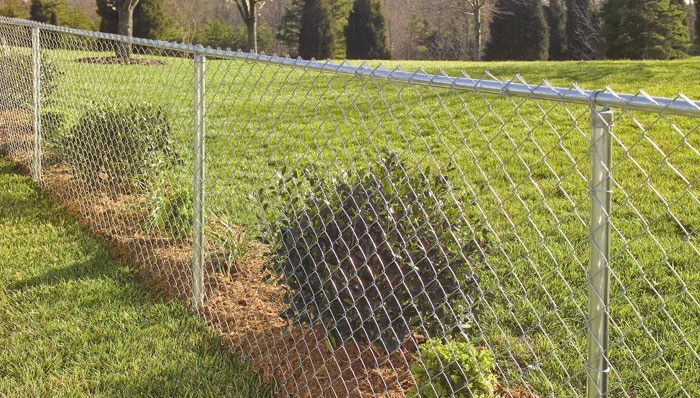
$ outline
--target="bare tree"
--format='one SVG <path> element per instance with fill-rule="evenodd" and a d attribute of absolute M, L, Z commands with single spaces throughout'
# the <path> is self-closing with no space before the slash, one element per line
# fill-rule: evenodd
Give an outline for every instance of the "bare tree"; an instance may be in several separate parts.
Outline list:
<path fill-rule="evenodd" d="M 194 39 L 195 35 L 201 24 L 213 15 L 214 5 L 213 1 L 169 0 L 165 0 L 165 8 L 178 31 L 180 36 L 180 40 L 184 43 L 191 43 Z"/>
<path fill-rule="evenodd" d="M 134 10 L 138 4 L 140 0 L 117 0 L 116 4 L 118 15 L 118 34 L 121 35 L 131 37 L 133 34 L 133 14 Z M 116 56 L 120 58 L 127 58 L 131 57 L 132 51 L 132 46 L 128 43 L 120 43 L 116 49 Z"/>
<path fill-rule="evenodd" d="M 567 11 L 566 28 L 568 37 L 567 42 L 569 57 L 575 60 L 591 60 L 596 59 L 598 50 L 599 39 L 601 26 L 598 13 L 599 7 L 598 2 L 594 0 L 566 0 Z"/>
<path fill-rule="evenodd" d="M 482 14 L 487 3 L 492 0 L 465 0 L 468 12 L 472 16 L 473 42 L 473 61 L 481 61 L 482 45 Z"/>
<path fill-rule="evenodd" d="M 257 24 L 259 9 L 265 4 L 266 0 L 226 0 L 229 2 L 233 2 L 236 6 L 246 26 L 248 35 L 248 48 L 256 53 L 258 51 L 257 40 Z"/>

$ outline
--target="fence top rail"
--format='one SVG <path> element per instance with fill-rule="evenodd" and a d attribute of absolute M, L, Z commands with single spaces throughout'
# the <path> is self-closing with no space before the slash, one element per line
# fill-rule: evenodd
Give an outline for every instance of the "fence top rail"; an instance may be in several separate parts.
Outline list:
<path fill-rule="evenodd" d="M 501 95 L 515 97 L 622 109 L 700 118 L 700 103 L 680 94 L 673 98 L 653 97 L 640 90 L 637 94 L 618 94 L 607 88 L 603 90 L 585 90 L 574 84 L 569 88 L 554 87 L 545 80 L 536 85 L 528 84 L 517 75 L 512 81 L 500 81 L 489 73 L 485 73 L 485 78 L 474 79 L 464 73 L 462 77 L 455 77 L 425 73 L 421 68 L 416 72 L 405 71 L 400 66 L 393 69 L 387 69 L 381 65 L 373 68 L 365 63 L 358 66 L 352 65 L 346 61 L 335 63 L 328 61 L 304 60 L 272 55 L 217 49 L 195 45 L 123 36 L 114 34 L 82 30 L 51 25 L 29 20 L 10 18 L 0 16 L 0 23 L 35 28 L 93 38 L 109 40 L 192 54 L 197 54 L 220 59 L 241 60 L 299 68 L 320 72 L 359 76 L 375 79 L 414 84 L 464 91 Z"/>

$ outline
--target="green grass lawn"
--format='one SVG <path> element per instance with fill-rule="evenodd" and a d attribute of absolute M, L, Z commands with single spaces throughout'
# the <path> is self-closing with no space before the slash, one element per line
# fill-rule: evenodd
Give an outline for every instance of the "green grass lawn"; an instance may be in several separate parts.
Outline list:
<path fill-rule="evenodd" d="M 479 274 L 482 293 L 490 298 L 472 341 L 493 351 L 504 384 L 511 388 L 525 387 L 545 396 L 575 396 L 585 392 L 585 360 L 589 198 L 589 109 L 584 106 L 552 103 L 378 81 L 249 62 L 210 60 L 207 64 L 207 184 L 207 215 L 227 218 L 248 229 L 257 229 L 264 211 L 261 202 L 275 203 L 276 198 L 265 193 L 283 169 L 296 169 L 314 164 L 335 176 L 344 168 L 362 168 L 386 148 L 400 154 L 411 166 L 444 170 L 452 182 L 455 197 L 474 203 L 473 211 L 489 229 L 493 248 Z M 682 395 L 700 389 L 699 276 L 700 185 L 699 120 L 616 109 L 615 114 L 611 319 L 611 395 L 620 396 Z M 66 111 L 75 119 L 91 104 L 147 102 L 164 106 L 170 114 L 182 162 L 162 169 L 157 184 L 188 187 L 192 179 L 193 71 L 191 59 L 169 58 L 167 66 L 122 66 L 75 63 L 85 53 L 46 51 L 44 57 L 53 60 L 64 72 L 50 108 Z M 569 87 L 574 81 L 587 90 L 609 87 L 619 93 L 634 93 L 643 88 L 652 95 L 673 97 L 680 92 L 699 99 L 697 58 L 677 61 L 459 63 L 455 62 L 400 62 L 406 70 L 424 69 L 456 75 L 463 70 L 476 79 L 488 71 L 505 81 L 517 74 L 535 85 L 546 77 L 553 85 Z"/>
<path fill-rule="evenodd" d="M 229 353 L 195 315 L 178 303 L 167 303 L 153 294 L 130 273 L 130 268 L 111 259 L 103 244 L 89 236 L 85 229 L 67 215 L 51 200 L 42 195 L 30 178 L 16 174 L 14 167 L 6 158 L 0 159 L 0 397 L 42 396 L 164 396 L 261 397 L 269 394 L 269 390 L 241 359 Z"/>

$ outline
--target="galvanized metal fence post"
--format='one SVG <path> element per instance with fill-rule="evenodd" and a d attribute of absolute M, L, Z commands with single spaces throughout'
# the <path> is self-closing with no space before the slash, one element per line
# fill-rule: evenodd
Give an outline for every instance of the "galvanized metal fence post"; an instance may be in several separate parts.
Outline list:
<path fill-rule="evenodd" d="M 41 133 L 41 106 L 40 75 L 41 71 L 40 66 L 40 31 L 38 27 L 32 27 L 32 48 L 33 100 L 33 148 L 32 152 L 33 156 L 31 170 L 34 180 L 41 181 L 42 172 L 41 170 L 42 166 L 41 162 L 42 158 Z"/>
<path fill-rule="evenodd" d="M 204 189 L 205 167 L 205 144 L 204 140 L 205 128 L 205 68 L 206 56 L 195 52 L 194 57 L 195 76 L 194 99 L 194 141 L 193 145 L 194 155 L 194 173 L 193 190 L 194 194 L 193 207 L 193 251 L 192 274 L 192 305 L 195 310 L 202 306 L 204 297 L 204 255 L 203 251 L 204 237 Z"/>
<path fill-rule="evenodd" d="M 586 368 L 588 378 L 587 383 L 587 398 L 607 397 L 607 386 L 609 367 L 607 354 L 608 344 L 609 315 L 608 311 L 609 291 L 610 216 L 611 200 L 611 180 L 612 142 L 611 131 L 614 113 L 608 109 L 597 110 L 592 107 L 591 118 L 591 137 L 590 150 L 591 164 L 590 187 L 591 206 L 590 223 L 590 254 L 588 276 L 589 291 L 588 300 L 588 344 Z"/>

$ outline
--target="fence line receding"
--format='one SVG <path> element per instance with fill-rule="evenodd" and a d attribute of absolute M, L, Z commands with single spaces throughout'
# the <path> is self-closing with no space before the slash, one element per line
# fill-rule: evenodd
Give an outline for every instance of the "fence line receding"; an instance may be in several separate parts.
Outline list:
<path fill-rule="evenodd" d="M 95 232 L 167 297 L 188 303 L 231 348 L 249 357 L 252 368 L 267 377 L 281 396 L 559 397 L 564 396 L 692 396 L 700 387 L 700 280 L 698 276 L 700 213 L 700 104 L 681 95 L 675 98 L 553 87 L 549 83 L 501 82 L 489 75 L 479 79 L 302 60 L 138 39 L 0 18 L 0 149 L 29 172 L 44 190 Z M 114 57 L 127 46 L 132 46 L 132 58 Z"/>

